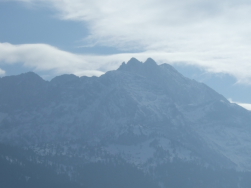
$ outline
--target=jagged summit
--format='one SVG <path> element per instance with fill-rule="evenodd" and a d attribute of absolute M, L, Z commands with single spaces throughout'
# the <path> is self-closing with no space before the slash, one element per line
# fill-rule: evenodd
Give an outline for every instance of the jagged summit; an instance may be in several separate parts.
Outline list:
<path fill-rule="evenodd" d="M 127 63 L 123 62 L 121 66 L 120 66 L 118 70 L 130 71 L 134 70 L 135 71 L 148 68 L 154 68 L 158 67 L 157 63 L 151 58 L 149 58 L 144 62 L 145 63 L 141 62 L 135 58 L 131 58 Z"/>
<path fill-rule="evenodd" d="M 142 62 L 139 61 L 135 58 L 131 58 L 127 63 L 123 62 L 121 66 L 120 66 L 118 70 L 127 71 L 135 70 L 140 69 L 141 65 L 142 67 Z"/>
<path fill-rule="evenodd" d="M 165 64 L 158 65 L 152 58 L 148 58 L 145 62 L 141 62 L 135 58 L 131 58 L 127 63 L 123 62 L 122 65 L 117 69 L 120 71 L 128 71 L 141 74 L 144 73 L 152 75 L 158 76 L 159 73 L 160 75 L 160 71 L 161 69 L 166 71 L 166 73 L 168 72 L 174 74 L 179 74 L 180 77 L 181 75 L 175 68 L 170 65 L 165 63 Z"/>
<path fill-rule="evenodd" d="M 145 66 L 146 65 L 156 66 L 157 64 L 152 58 L 148 58 L 145 62 Z"/>
<path fill-rule="evenodd" d="M 137 59 L 133 57 L 133 58 L 130 59 L 127 63 L 127 65 L 132 66 L 139 66 L 143 63 L 141 62 Z"/>
<path fill-rule="evenodd" d="M 121 63 L 123 64 L 119 67 L 118 71 L 123 71 L 130 72 L 136 74 L 142 75 L 148 77 L 153 77 L 151 78 L 158 77 L 161 73 L 161 69 L 159 65 L 157 65 L 157 64 L 152 58 L 148 58 L 145 62 L 141 62 L 135 58 L 131 58 L 127 63 Z"/>

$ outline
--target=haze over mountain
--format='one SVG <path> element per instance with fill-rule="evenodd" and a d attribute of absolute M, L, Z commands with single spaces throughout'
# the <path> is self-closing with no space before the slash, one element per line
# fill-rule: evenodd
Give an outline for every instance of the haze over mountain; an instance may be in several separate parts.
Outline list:
<path fill-rule="evenodd" d="M 25 156 L 32 162 L 54 166 L 56 171 L 69 176 L 71 180 L 83 186 L 88 186 L 79 180 L 81 173 L 88 173 L 79 169 L 78 165 L 98 165 L 97 169 L 113 169 L 110 165 L 136 173 L 140 180 L 144 180 L 144 174 L 152 178 L 150 186 L 171 187 L 185 187 L 189 185 L 193 187 L 238 187 L 248 187 L 248 178 L 251 168 L 251 112 L 235 104 L 231 103 L 223 96 L 219 94 L 204 84 L 184 77 L 171 66 L 167 64 L 158 65 L 150 57 L 144 64 L 133 57 L 129 62 L 122 64 L 116 71 L 110 71 L 99 77 L 78 77 L 74 75 L 64 75 L 56 77 L 50 81 L 45 81 L 33 72 L 0 78 L 0 142 L 30 151 L 34 157 Z M 89 172 L 97 167 L 89 166 Z M 114 181 L 112 177 L 106 177 L 110 182 Z M 178 174 L 183 176 L 174 177 Z"/>

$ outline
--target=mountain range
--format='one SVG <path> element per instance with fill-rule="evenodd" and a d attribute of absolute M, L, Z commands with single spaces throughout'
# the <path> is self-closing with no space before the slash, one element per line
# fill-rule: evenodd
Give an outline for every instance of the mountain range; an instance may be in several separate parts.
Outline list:
<path fill-rule="evenodd" d="M 43 166 L 43 168 L 54 169 L 55 174 L 67 175 L 69 182 L 81 187 L 100 187 L 104 185 L 116 187 L 194 187 L 214 188 L 233 187 L 248 187 L 251 183 L 249 179 L 251 168 L 251 112 L 229 101 L 224 97 L 204 84 L 184 77 L 170 65 L 166 64 L 158 65 L 153 59 L 149 58 L 143 63 L 134 58 L 128 62 L 123 64 L 116 70 L 110 71 L 99 77 L 78 77 L 74 75 L 64 75 L 56 77 L 49 81 L 44 80 L 33 72 L 29 72 L 21 75 L 4 77 L 0 79 L 0 141 L 5 149 L 14 147 L 21 150 L 14 155 L 6 152 L 0 154 L 7 168 L 13 163 L 22 169 L 19 164 L 25 159 L 30 164 Z M 99 185 L 94 184 L 97 180 L 103 183 Z M 134 181 L 135 185 L 126 183 Z"/>

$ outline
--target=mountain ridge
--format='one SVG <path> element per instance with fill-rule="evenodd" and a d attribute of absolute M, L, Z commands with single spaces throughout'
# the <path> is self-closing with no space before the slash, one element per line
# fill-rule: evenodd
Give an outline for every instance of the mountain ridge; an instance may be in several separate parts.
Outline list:
<path fill-rule="evenodd" d="M 110 71 L 99 77 L 78 77 L 74 75 L 64 75 L 53 78 L 50 82 L 39 79 L 29 80 L 31 76 L 38 78 L 33 73 L 23 74 L 22 77 L 29 76 L 28 85 L 21 82 L 20 88 L 24 85 L 25 90 L 21 92 L 7 93 L 12 89 L 6 90 L 2 80 L 12 79 L 12 77 L 5 78 L 0 80 L 0 113 L 0 142 L 30 148 L 40 157 L 49 157 L 59 156 L 70 161 L 73 166 L 78 164 L 71 158 L 75 158 L 85 163 L 110 160 L 118 157 L 147 173 L 150 169 L 157 169 L 164 165 L 177 161 L 194 164 L 204 167 L 230 169 L 246 171 L 251 171 L 251 129 L 250 125 L 251 119 L 251 113 L 240 106 L 231 103 L 221 95 L 204 84 L 189 79 L 181 75 L 170 65 L 165 64 L 159 65 L 152 59 L 148 58 L 144 64 L 133 57 L 128 63 L 124 63 L 116 70 Z M 40 84 L 29 85 L 29 81 Z M 8 102 L 15 98 L 15 102 Z M 11 89 L 17 82 L 13 86 L 7 85 Z"/>

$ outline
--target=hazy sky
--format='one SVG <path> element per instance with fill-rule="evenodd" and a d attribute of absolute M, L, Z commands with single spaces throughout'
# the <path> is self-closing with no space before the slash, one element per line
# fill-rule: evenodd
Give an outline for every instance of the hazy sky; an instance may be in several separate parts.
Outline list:
<path fill-rule="evenodd" d="M 226 75 L 232 79 L 232 92 L 236 89 L 236 85 L 243 85 L 241 91 L 251 92 L 251 1 L 240 0 L 163 0 L 56 0 L 0 0 L 0 76 L 15 74 L 31 70 L 36 72 L 45 78 L 50 78 L 56 75 L 67 73 L 72 73 L 78 75 L 100 75 L 106 71 L 115 69 L 124 61 L 128 61 L 132 56 L 142 61 L 151 57 L 159 63 L 168 63 L 176 65 L 194 66 L 206 73 L 221 75 Z M 251 103 L 248 97 L 232 99 L 243 102 Z M 231 96 L 231 88 L 227 93 Z"/>

